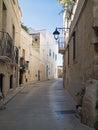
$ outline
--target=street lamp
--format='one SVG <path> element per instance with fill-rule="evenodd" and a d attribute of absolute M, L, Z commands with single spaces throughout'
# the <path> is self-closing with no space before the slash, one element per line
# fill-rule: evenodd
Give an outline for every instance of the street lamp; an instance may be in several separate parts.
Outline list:
<path fill-rule="evenodd" d="M 57 30 L 57 27 L 53 33 L 53 34 L 56 41 L 59 37 L 60 32 Z"/>
<path fill-rule="evenodd" d="M 61 30 L 66 30 L 64 29 L 68 30 L 70 28 L 58 28 L 56 27 L 55 31 L 53 33 L 55 40 L 58 40 L 59 39 L 60 31 L 59 33 L 58 29 Z"/>

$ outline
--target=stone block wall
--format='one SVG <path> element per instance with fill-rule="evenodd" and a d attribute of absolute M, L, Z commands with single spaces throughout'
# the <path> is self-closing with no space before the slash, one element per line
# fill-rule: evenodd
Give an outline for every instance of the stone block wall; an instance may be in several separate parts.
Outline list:
<path fill-rule="evenodd" d="M 98 79 L 98 51 L 97 49 L 98 45 L 95 46 L 94 41 L 97 41 L 98 44 L 98 36 L 95 36 L 95 32 L 93 27 L 98 27 L 98 0 L 94 0 L 82 1 L 80 0 L 80 2 L 83 2 L 81 10 L 79 9 L 81 8 L 77 8 L 76 13 L 80 15 L 75 15 L 75 18 L 71 23 L 69 34 L 69 39 L 67 47 L 65 53 L 64 58 L 65 60 L 64 65 L 66 68 L 64 83 L 65 83 L 65 87 L 70 93 L 77 102 L 78 105 L 79 103 L 82 107 L 82 116 L 81 118 L 82 122 L 91 127 L 94 127 L 97 119 L 96 120 L 96 115 L 98 115 L 96 112 L 96 105 L 98 94 L 98 92 L 96 95 L 98 85 L 95 80 L 90 81 L 89 78 L 90 79 Z M 86 91 L 85 92 L 84 97 L 75 96 L 79 93 L 81 93 L 82 88 L 85 88 Z M 74 40 L 73 34 L 75 31 L 75 42 Z M 75 58 L 73 58 L 74 52 L 74 48 L 75 50 Z M 74 45 L 74 41 L 75 43 L 75 47 Z M 77 12 L 80 11 L 80 13 Z M 89 80 L 90 82 L 88 83 Z"/>
<path fill-rule="evenodd" d="M 0 31 L 7 32 L 13 41 L 13 44 L 18 47 L 19 47 L 20 40 L 20 36 L 21 22 L 20 23 L 21 17 L 21 12 L 19 7 L 18 2 L 19 1 L 15 0 L 15 4 L 12 0 L 0 0 Z M 10 60 L 8 61 L 6 61 L 6 59 L 2 61 L 0 58 L 0 74 L 3 74 L 4 75 L 3 80 L 3 90 L 5 95 L 7 94 L 11 86 L 9 85 L 12 84 L 12 88 L 16 88 L 18 85 L 18 65 L 14 63 L 12 66 L 12 62 L 11 64 Z M 14 32 L 15 37 L 13 39 L 13 25 L 15 29 Z M 13 78 L 11 82 L 10 80 L 10 76 L 12 75 L 13 77 L 11 78 Z M 6 13 L 4 16 L 4 12 L 6 11 Z M 4 27 L 2 26 L 5 25 Z M 3 24 L 4 23 L 6 24 Z"/>
<path fill-rule="evenodd" d="M 67 47 L 66 54 L 66 83 L 65 88 L 66 86 L 75 99 L 77 99 L 77 97 L 75 96 L 81 89 L 84 85 L 84 82 L 90 78 L 91 77 L 93 77 L 94 69 L 94 46 L 92 45 L 92 41 L 93 27 L 92 29 L 93 23 L 93 2 L 90 0 L 87 2 L 86 2 L 82 9 L 80 14 L 81 14 L 78 19 L 76 23 L 77 24 L 71 23 L 75 25 L 74 27 L 72 31 L 73 33 L 75 30 L 76 35 L 75 39 L 75 51 L 76 55 L 74 60 L 73 57 L 73 38 L 72 34 L 70 35 L 69 40 L 69 65 L 68 62 L 68 49 Z"/>
<path fill-rule="evenodd" d="M 83 98 L 82 107 L 82 114 L 81 119 L 82 123 L 83 123 L 91 127 L 96 127 L 95 124 L 96 121 L 98 120 L 96 115 L 97 115 L 96 105 L 97 101 L 97 97 L 98 85 L 98 81 L 94 80 L 95 79 L 91 79 L 87 81 L 86 86 L 85 93 Z M 97 126 L 98 128 L 98 123 Z"/>

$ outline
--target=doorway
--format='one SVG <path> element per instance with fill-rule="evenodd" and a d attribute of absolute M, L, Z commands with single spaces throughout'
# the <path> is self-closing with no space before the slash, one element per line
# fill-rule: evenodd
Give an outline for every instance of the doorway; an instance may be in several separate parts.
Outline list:
<path fill-rule="evenodd" d="M 3 92 L 3 76 L 5 75 L 1 74 L 0 75 L 0 92 Z"/>
<path fill-rule="evenodd" d="M 38 70 L 38 81 L 40 81 L 40 70 Z"/>
<path fill-rule="evenodd" d="M 10 89 L 14 88 L 13 87 L 13 75 L 11 75 L 10 78 Z"/>
<path fill-rule="evenodd" d="M 19 82 L 20 86 L 23 82 L 23 73 L 21 68 L 20 71 Z"/>

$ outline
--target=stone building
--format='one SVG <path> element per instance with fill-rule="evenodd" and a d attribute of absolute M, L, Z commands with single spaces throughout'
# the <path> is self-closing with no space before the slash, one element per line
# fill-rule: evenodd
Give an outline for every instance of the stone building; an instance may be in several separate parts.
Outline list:
<path fill-rule="evenodd" d="M 31 33 L 29 30 L 29 33 L 27 32 L 23 29 L 21 29 L 20 46 L 20 65 L 19 73 L 20 71 L 19 79 L 19 83 L 22 84 L 26 82 L 28 82 L 44 80 L 57 78 L 57 62 L 58 46 L 54 39 L 49 33 L 48 31 L 44 30 L 36 31 L 32 30 Z"/>
<path fill-rule="evenodd" d="M 20 21 L 21 17 L 21 11 L 18 4 L 18 0 L 0 0 L 0 92 L 1 92 L 5 95 L 7 94 L 10 89 L 15 88 L 18 86 L 18 68 L 18 63 L 19 49 L 18 49 L 20 42 L 20 31 L 21 25 Z"/>
<path fill-rule="evenodd" d="M 63 78 L 63 66 L 58 66 L 58 78 Z"/>
<path fill-rule="evenodd" d="M 40 53 L 39 44 L 40 46 L 39 41 L 39 35 L 37 34 L 32 37 L 32 35 L 28 35 L 30 34 L 23 29 L 21 29 L 20 47 L 20 76 L 19 78 L 20 84 L 28 82 L 41 80 L 45 80 L 45 65 L 43 64 L 42 63 L 40 59 Z"/>
<path fill-rule="evenodd" d="M 77 102 L 78 104 L 82 105 L 81 100 L 81 99 L 83 95 L 81 95 L 84 89 L 86 89 L 86 82 L 90 79 L 94 79 L 98 80 L 98 0 L 73 0 L 67 9 L 67 11 L 64 11 L 63 20 L 64 24 L 64 28 L 65 27 L 69 28 L 69 30 L 67 29 L 65 35 L 64 33 L 65 43 L 65 50 L 63 55 L 64 61 L 64 87 L 67 89 Z M 93 92 L 94 91 L 90 92 L 90 99 L 85 103 L 91 104 L 93 110 L 89 109 L 92 108 L 87 106 L 90 106 L 86 104 L 86 106 L 90 112 L 95 111 L 96 110 L 94 110 L 96 106 L 93 106 L 95 101 L 92 100 L 94 100 L 93 96 Z M 92 127 L 94 126 L 95 117 L 94 119 L 93 117 L 94 113 L 95 112 L 93 112 L 92 116 L 88 114 L 88 119 L 85 118 L 87 117 L 84 117 L 86 121 L 84 122 L 88 125 Z M 79 99 L 79 93 L 81 97 Z M 63 7 L 66 8 L 66 6 Z"/>
<path fill-rule="evenodd" d="M 32 46 L 30 46 L 32 43 L 32 38 L 25 30 L 21 28 L 20 43 L 20 50 L 19 48 L 20 52 L 20 56 L 19 54 L 20 60 L 18 61 L 20 61 L 19 76 L 19 84 L 24 84 L 22 83 L 28 82 L 29 78 L 28 80 L 28 75 L 30 70 L 29 70 L 30 56 L 30 47 Z"/>
<path fill-rule="evenodd" d="M 68 36 L 66 40 L 65 47 L 66 48 L 64 56 L 64 64 L 66 72 L 65 73 L 65 77 L 64 82 L 65 80 L 65 85 L 74 97 L 76 98 L 75 96 L 77 92 L 79 92 L 84 85 L 85 82 L 91 78 L 93 78 L 98 79 L 97 64 L 97 59 L 98 61 L 97 54 L 98 56 L 97 43 L 97 35 L 98 17 L 96 12 L 97 10 L 97 2 L 94 0 L 88 0 L 90 1 L 82 0 L 77 0 L 75 10 L 74 12 L 74 6 L 73 7 L 73 12 L 68 23 L 69 28 L 70 28 L 66 35 Z"/>
<path fill-rule="evenodd" d="M 30 34 L 32 37 L 32 42 L 30 50 L 31 56 L 31 62 L 32 62 L 30 66 L 31 70 L 30 68 L 31 74 L 33 73 L 33 75 L 31 77 L 32 80 L 38 80 L 38 81 L 42 80 L 40 81 L 45 80 L 45 65 L 40 57 L 41 53 L 40 48 L 40 33 L 39 32 Z"/>
<path fill-rule="evenodd" d="M 57 63 L 58 47 L 57 43 L 56 42 L 49 32 L 46 30 L 36 30 L 38 31 L 31 30 L 31 32 L 30 32 L 32 36 L 33 40 L 34 38 L 33 46 L 36 50 L 40 52 L 40 56 L 39 56 L 41 64 L 43 64 L 39 67 L 43 68 L 41 72 L 39 68 L 39 70 L 38 74 L 41 79 L 41 73 L 43 78 L 43 79 L 47 80 L 48 79 L 54 79 L 58 77 L 57 74 L 58 76 Z"/>

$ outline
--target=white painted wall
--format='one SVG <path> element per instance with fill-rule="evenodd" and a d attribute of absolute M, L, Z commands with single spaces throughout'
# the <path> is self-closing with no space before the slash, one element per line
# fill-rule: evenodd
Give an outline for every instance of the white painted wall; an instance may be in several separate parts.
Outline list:
<path fill-rule="evenodd" d="M 58 49 L 58 45 L 51 34 L 46 30 L 41 30 L 40 33 L 40 58 L 44 65 L 45 63 L 46 67 L 46 79 L 50 79 L 57 78 L 57 61 Z M 51 55 L 49 55 L 49 51 L 51 51 Z M 55 58 L 56 56 L 56 60 Z"/>

